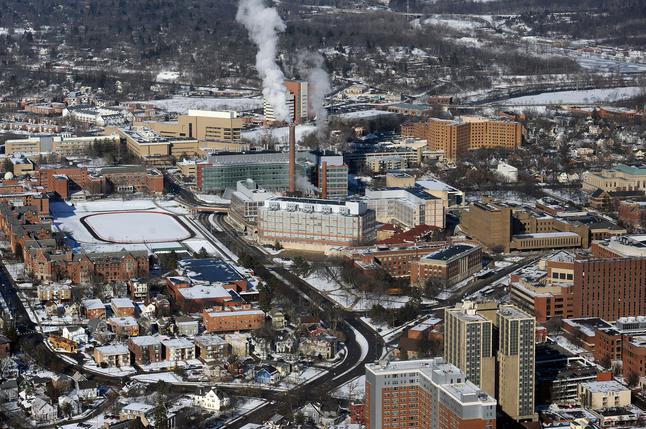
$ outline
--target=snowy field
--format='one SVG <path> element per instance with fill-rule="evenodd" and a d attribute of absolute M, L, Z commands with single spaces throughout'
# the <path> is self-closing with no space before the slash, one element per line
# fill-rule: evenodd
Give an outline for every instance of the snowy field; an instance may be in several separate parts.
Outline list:
<path fill-rule="evenodd" d="M 248 131 L 243 131 L 241 134 L 241 138 L 253 141 L 259 141 L 265 136 L 269 137 L 270 136 L 275 139 L 284 144 L 287 144 L 288 136 L 288 127 L 278 127 L 274 128 L 260 128 Z M 301 141 L 305 135 L 310 134 L 316 131 L 316 127 L 313 125 L 296 125 L 295 132 L 297 141 Z"/>
<path fill-rule="evenodd" d="M 63 202 L 54 202 L 49 206 L 54 219 L 52 227 L 67 234 L 68 244 L 76 250 L 102 252 L 117 251 L 124 248 L 129 251 L 140 250 L 153 251 L 160 248 L 183 250 L 182 242 L 190 237 L 190 232 L 169 214 L 181 216 L 189 213 L 176 202 L 171 200 L 147 200 L 143 199 L 126 201 L 118 199 L 81 202 L 74 204 Z M 92 228 L 97 228 L 96 234 L 106 239 L 114 239 L 120 243 L 107 243 L 94 237 L 80 220 L 85 217 Z M 202 239 L 198 232 L 195 238 Z"/>
<path fill-rule="evenodd" d="M 382 116 L 393 116 L 395 113 L 381 110 L 371 109 L 370 110 L 366 110 L 351 112 L 343 113 L 333 116 L 343 119 L 348 120 L 352 120 L 365 119 L 363 120 L 373 119 Z"/>
<path fill-rule="evenodd" d="M 171 215 L 159 212 L 147 212 L 119 212 L 95 214 L 87 216 L 83 219 L 96 235 L 106 241 L 118 243 L 136 243 L 180 241 L 190 238 L 191 233 Z"/>
<path fill-rule="evenodd" d="M 503 101 L 503 103 L 514 104 L 556 104 L 561 103 L 565 104 L 570 103 L 598 103 L 615 101 L 633 97 L 642 93 L 643 88 L 639 87 L 625 87 L 621 88 L 598 89 L 571 91 L 561 91 L 511 98 Z"/>
<path fill-rule="evenodd" d="M 176 96 L 169 99 L 151 100 L 141 101 L 141 103 L 151 104 L 157 107 L 168 111 L 182 114 L 187 112 L 189 109 L 219 111 L 217 110 L 227 110 L 244 111 L 262 109 L 262 98 L 231 98 L 209 97 L 198 97 Z"/>

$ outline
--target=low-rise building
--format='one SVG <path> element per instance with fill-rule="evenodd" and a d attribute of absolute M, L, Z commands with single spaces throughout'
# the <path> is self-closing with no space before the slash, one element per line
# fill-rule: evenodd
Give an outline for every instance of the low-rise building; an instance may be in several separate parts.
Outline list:
<path fill-rule="evenodd" d="M 109 367 L 125 367 L 130 366 L 130 354 L 128 348 L 124 345 L 110 345 L 108 346 L 95 347 L 94 352 L 94 359 L 97 365 Z"/>
<path fill-rule="evenodd" d="M 72 296 L 72 289 L 70 285 L 66 284 L 50 283 L 52 284 L 44 284 L 38 285 L 37 294 L 38 298 L 41 302 L 50 301 L 62 302 L 71 300 Z"/>
<path fill-rule="evenodd" d="M 578 395 L 582 406 L 591 409 L 596 410 L 612 408 L 625 407 L 631 405 L 631 392 L 629 388 L 612 379 L 611 381 L 596 381 L 580 383 L 578 386 Z"/>
<path fill-rule="evenodd" d="M 148 286 L 147 282 L 142 281 L 139 279 L 132 279 L 128 281 L 128 288 L 131 298 L 136 301 L 140 301 L 146 299 L 148 296 Z"/>
<path fill-rule="evenodd" d="M 172 367 L 176 366 L 178 362 L 195 359 L 195 346 L 193 342 L 184 338 L 177 338 L 173 339 L 162 340 L 162 344 L 164 352 L 164 358 Z"/>
<path fill-rule="evenodd" d="M 209 362 L 223 360 L 229 355 L 230 345 L 222 337 L 215 335 L 203 335 L 195 338 L 195 344 L 197 352 L 197 357 L 204 362 Z"/>
<path fill-rule="evenodd" d="M 106 319 L 106 311 L 105 304 L 99 299 L 88 299 L 83 301 L 81 305 L 82 313 L 86 318 L 91 319 Z"/>
<path fill-rule="evenodd" d="M 374 190 L 366 189 L 364 199 L 369 209 L 374 210 L 376 222 L 385 223 L 396 223 L 410 228 L 420 225 L 430 225 L 444 230 L 445 224 L 444 206 L 442 200 L 428 193 L 420 185 L 409 188 L 391 188 Z"/>
<path fill-rule="evenodd" d="M 225 309 L 219 308 L 205 310 L 202 314 L 203 324 L 207 332 L 233 332 L 238 331 L 253 330 L 261 328 L 265 322 L 265 312 L 249 308 L 229 308 Z"/>
<path fill-rule="evenodd" d="M 135 308 L 133 302 L 128 298 L 113 298 L 111 301 L 111 308 L 114 315 L 118 317 L 133 316 L 135 315 Z"/>
<path fill-rule="evenodd" d="M 120 337 L 128 337 L 137 336 L 139 333 L 139 326 L 137 321 L 134 317 L 130 316 L 124 316 L 120 317 L 113 317 L 108 319 L 108 325 L 111 331 L 116 335 Z"/>
<path fill-rule="evenodd" d="M 157 362 L 162 361 L 162 346 L 161 342 L 157 337 L 149 336 L 140 336 L 136 337 L 133 337 L 128 340 L 128 348 L 131 353 L 133 363 L 139 365 L 146 365 Z"/>
<path fill-rule="evenodd" d="M 444 249 L 438 250 L 423 257 L 416 261 L 411 262 L 410 280 L 412 285 L 423 286 L 427 281 L 432 280 L 445 287 L 459 282 L 467 278 L 482 269 L 482 251 L 480 246 L 467 244 L 455 244 Z"/>

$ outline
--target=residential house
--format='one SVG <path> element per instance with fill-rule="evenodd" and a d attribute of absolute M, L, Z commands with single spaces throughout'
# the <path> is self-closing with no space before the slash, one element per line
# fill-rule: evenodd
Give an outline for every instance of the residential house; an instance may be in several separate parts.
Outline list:
<path fill-rule="evenodd" d="M 132 299 L 136 301 L 141 301 L 145 300 L 148 296 L 148 284 L 140 279 L 130 279 L 127 284 L 129 293 Z"/>
<path fill-rule="evenodd" d="M 62 302 L 71 300 L 72 296 L 72 292 L 70 284 L 64 284 L 52 283 L 50 284 L 42 284 L 38 286 L 37 290 L 37 294 L 39 301 L 43 302 L 50 301 Z"/>
<path fill-rule="evenodd" d="M 98 398 L 98 389 L 96 383 L 92 381 L 86 380 L 81 380 L 77 382 L 77 395 L 80 400 L 87 401 L 92 401 Z"/>
<path fill-rule="evenodd" d="M 93 318 L 88 323 L 88 331 L 92 339 L 102 344 L 106 344 L 115 336 L 114 333 L 110 332 L 108 328 L 107 322 L 103 319 Z"/>
<path fill-rule="evenodd" d="M 9 379 L 0 384 L 0 401 L 4 402 L 4 403 L 16 400 L 18 397 L 18 390 L 19 392 L 18 384 L 16 379 Z"/>
<path fill-rule="evenodd" d="M 31 403 L 30 412 L 32 419 L 39 423 L 44 424 L 52 423 L 57 420 L 58 410 L 56 405 L 52 405 L 49 401 L 45 399 L 40 397 L 35 397 Z"/>
<path fill-rule="evenodd" d="M 209 390 L 201 392 L 197 394 L 193 395 L 193 402 L 195 406 L 203 408 L 207 410 L 212 411 L 218 412 L 223 409 L 229 406 L 230 402 L 229 398 L 222 392 L 218 391 L 212 386 Z"/>
<path fill-rule="evenodd" d="M 259 358 L 264 360 L 268 358 L 268 357 L 272 352 L 272 344 L 271 339 L 263 337 L 257 337 L 255 336 L 251 338 L 251 350 L 255 356 Z"/>
<path fill-rule="evenodd" d="M 177 335 L 192 337 L 198 334 L 199 325 L 198 321 L 186 316 L 180 316 L 175 318 L 176 331 Z"/>
<path fill-rule="evenodd" d="M 304 338 L 299 345 L 299 352 L 305 356 L 315 357 L 321 359 L 331 359 L 336 355 L 337 347 L 337 340 L 335 337 L 322 333 L 315 336 Z"/>
<path fill-rule="evenodd" d="M 277 334 L 276 338 L 274 340 L 274 348 L 276 353 L 285 354 L 290 354 L 295 352 L 298 345 L 296 337 L 290 332 L 282 332 Z"/>
<path fill-rule="evenodd" d="M 256 371 L 254 379 L 257 383 L 268 384 L 272 384 L 277 383 L 280 379 L 280 374 L 277 368 L 273 366 L 269 365 L 264 365 Z"/>
<path fill-rule="evenodd" d="M 275 309 L 270 312 L 271 321 L 272 323 L 272 327 L 275 329 L 283 329 L 286 325 L 286 319 L 284 313 L 279 310 Z"/>
<path fill-rule="evenodd" d="M 62 331 L 62 337 L 75 342 L 79 344 L 88 344 L 88 336 L 84 328 L 80 327 L 75 327 L 77 328 L 65 326 Z"/>

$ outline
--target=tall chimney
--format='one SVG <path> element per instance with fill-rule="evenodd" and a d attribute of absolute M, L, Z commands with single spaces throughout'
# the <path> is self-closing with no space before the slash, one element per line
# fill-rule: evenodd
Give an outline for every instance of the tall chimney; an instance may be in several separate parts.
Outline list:
<path fill-rule="evenodd" d="M 327 162 L 323 160 L 321 167 L 320 179 L 321 183 L 321 198 L 323 199 L 327 199 L 328 195 L 327 184 Z"/>
<path fill-rule="evenodd" d="M 296 191 L 296 174 L 295 167 L 296 162 L 295 131 L 295 126 L 292 122 L 289 125 L 289 173 L 289 194 L 293 195 Z"/>

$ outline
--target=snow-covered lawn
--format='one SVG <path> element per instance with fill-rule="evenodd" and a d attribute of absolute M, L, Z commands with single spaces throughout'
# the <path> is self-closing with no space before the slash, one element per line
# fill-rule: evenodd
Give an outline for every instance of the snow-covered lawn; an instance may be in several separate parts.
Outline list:
<path fill-rule="evenodd" d="M 188 109 L 205 110 L 231 110 L 240 111 L 262 109 L 262 98 L 231 98 L 209 97 L 196 97 L 176 96 L 168 99 L 142 101 L 142 103 L 151 104 L 157 107 L 171 112 L 182 113 L 187 113 Z"/>
<path fill-rule="evenodd" d="M 373 306 L 378 304 L 388 308 L 399 308 L 404 306 L 411 298 L 404 296 L 393 296 L 377 295 L 363 292 L 355 289 L 349 286 L 340 284 L 324 275 L 316 271 L 303 279 L 317 289 L 340 306 L 353 311 L 365 311 L 370 310 Z"/>
<path fill-rule="evenodd" d="M 372 109 L 368 110 L 364 110 L 344 113 L 342 113 L 334 116 L 339 118 L 348 120 L 351 119 L 371 119 L 382 116 L 390 116 L 395 115 L 391 112 L 381 110 Z"/>
<path fill-rule="evenodd" d="M 138 243 L 179 241 L 190 238 L 191 234 L 172 216 L 161 212 L 112 212 L 86 216 L 84 220 L 97 236 L 104 240 L 119 243 Z"/>

